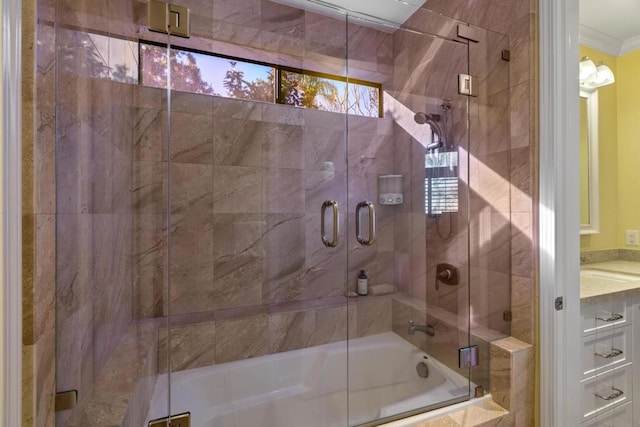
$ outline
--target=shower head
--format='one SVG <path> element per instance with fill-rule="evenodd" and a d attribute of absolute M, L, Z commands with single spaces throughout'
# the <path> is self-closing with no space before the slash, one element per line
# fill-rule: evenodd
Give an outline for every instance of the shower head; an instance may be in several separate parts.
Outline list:
<path fill-rule="evenodd" d="M 422 112 L 417 112 L 419 113 L 415 113 L 414 118 L 415 122 L 419 124 L 427 124 L 430 122 L 436 122 L 440 120 L 440 115 L 436 114 L 429 114 Z"/>
<path fill-rule="evenodd" d="M 423 112 L 415 113 L 414 118 L 415 122 L 421 125 L 426 124 L 430 126 L 433 137 L 433 142 L 427 145 L 427 150 L 434 150 L 442 147 L 444 143 L 442 130 L 437 122 L 440 121 L 440 115 L 436 114 L 428 114 Z"/>

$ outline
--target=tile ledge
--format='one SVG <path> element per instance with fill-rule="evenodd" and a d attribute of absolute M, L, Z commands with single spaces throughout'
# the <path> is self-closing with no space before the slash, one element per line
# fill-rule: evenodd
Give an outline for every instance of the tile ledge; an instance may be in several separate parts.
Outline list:
<path fill-rule="evenodd" d="M 460 404 L 454 405 L 382 425 L 388 427 L 440 427 L 444 426 L 461 427 L 493 427 L 513 425 L 514 419 L 514 415 L 503 408 L 493 401 L 491 395 L 485 395 L 484 397 L 470 400 Z"/>

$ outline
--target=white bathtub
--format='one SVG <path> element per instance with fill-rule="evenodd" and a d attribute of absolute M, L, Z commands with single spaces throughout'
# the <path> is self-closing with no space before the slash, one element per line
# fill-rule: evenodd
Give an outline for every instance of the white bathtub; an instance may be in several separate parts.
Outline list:
<path fill-rule="evenodd" d="M 201 368 L 182 371 L 171 374 L 171 412 L 175 414 L 191 412 L 191 427 L 321 427 L 354 425 L 459 398 L 469 395 L 469 383 L 466 379 L 429 356 L 392 332 L 382 334 L 298 350 Z M 167 396 L 167 375 L 160 375 L 157 381 L 148 415 L 147 421 L 166 416 Z M 424 360 L 431 371 L 428 378 L 418 377 L 415 365 Z M 350 354 L 347 360 L 347 344 Z"/>

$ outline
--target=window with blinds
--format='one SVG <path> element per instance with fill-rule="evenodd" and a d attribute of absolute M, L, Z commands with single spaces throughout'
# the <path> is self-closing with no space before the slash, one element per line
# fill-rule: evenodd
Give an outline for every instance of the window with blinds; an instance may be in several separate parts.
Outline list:
<path fill-rule="evenodd" d="M 425 213 L 430 216 L 434 216 L 449 212 L 458 212 L 458 161 L 457 152 L 445 152 L 443 153 L 427 153 L 425 157 Z"/>

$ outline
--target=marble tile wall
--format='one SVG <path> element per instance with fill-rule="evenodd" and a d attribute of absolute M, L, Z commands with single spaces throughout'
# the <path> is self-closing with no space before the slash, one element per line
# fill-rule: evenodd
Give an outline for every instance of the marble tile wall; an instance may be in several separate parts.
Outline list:
<path fill-rule="evenodd" d="M 167 342 L 168 331 L 160 329 L 160 372 L 167 372 L 167 348 L 171 353 L 171 372 L 250 358 L 270 354 L 288 351 L 391 331 L 392 324 L 392 296 L 375 297 L 359 298 L 346 305 L 341 298 L 319 300 L 313 304 L 297 303 L 265 308 L 253 312 L 239 311 L 228 317 L 220 313 L 207 320 L 194 318 L 188 315 L 171 321 L 175 323 L 170 332 L 170 346 Z"/>
<path fill-rule="evenodd" d="M 135 315 L 140 318 L 167 315 L 179 315 L 262 306 L 270 310 L 283 303 L 340 297 L 348 290 L 355 290 L 357 273 L 366 269 L 372 283 L 394 283 L 393 208 L 378 209 L 378 245 L 366 249 L 355 240 L 354 219 L 348 214 L 359 201 L 377 199 L 377 174 L 393 173 L 393 128 L 390 120 L 352 117 L 332 113 L 185 93 L 175 93 L 172 98 L 172 110 L 169 115 L 163 105 L 163 90 L 140 87 L 135 94 L 134 150 L 135 154 L 133 203 L 136 208 L 134 243 L 135 270 L 134 275 Z M 341 205 L 339 237 L 343 244 L 334 249 L 325 248 L 320 239 L 320 205 L 330 197 Z M 171 193 L 171 268 L 167 267 L 166 199 L 164 193 Z M 167 183 L 164 147 L 166 124 L 171 121 L 171 181 Z M 353 165 L 347 186 L 345 152 Z M 262 349 L 269 352 L 284 351 L 279 345 L 272 343 Z M 190 328 L 182 340 L 197 340 Z M 226 329 L 222 326 L 216 327 L 216 336 L 220 339 Z M 170 276 L 170 288 L 166 289 L 166 274 Z M 349 152 L 346 139 L 348 129 L 350 137 Z"/>

